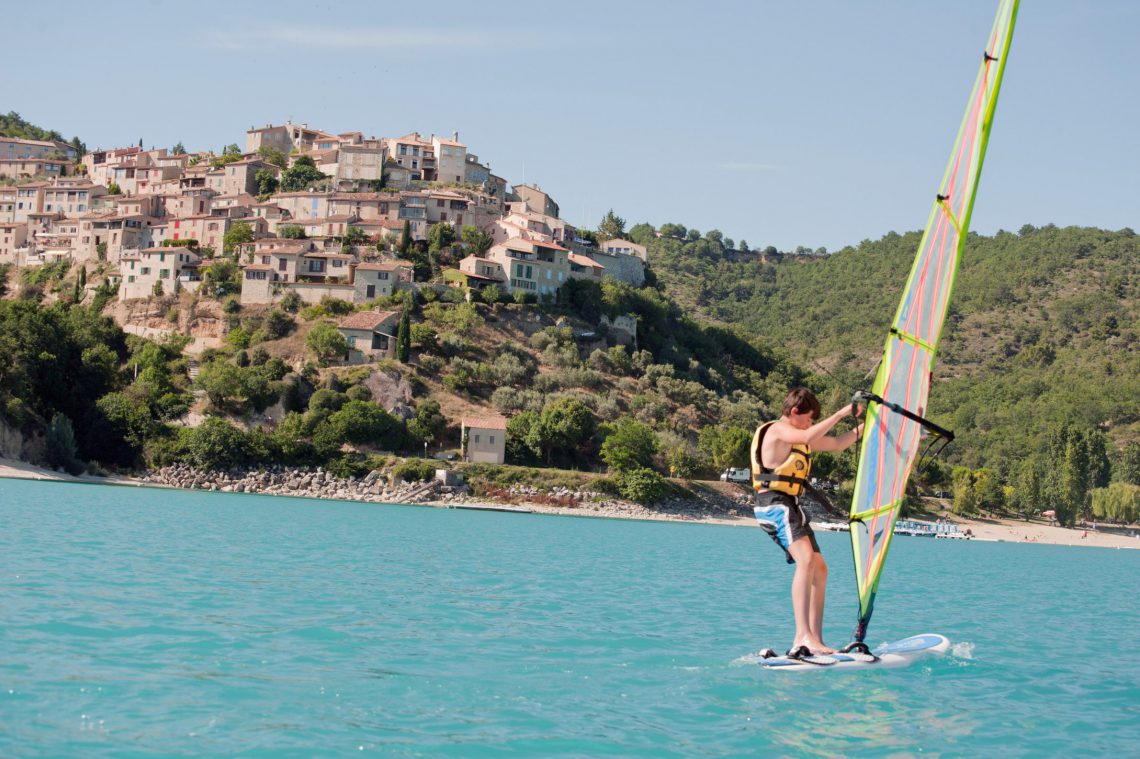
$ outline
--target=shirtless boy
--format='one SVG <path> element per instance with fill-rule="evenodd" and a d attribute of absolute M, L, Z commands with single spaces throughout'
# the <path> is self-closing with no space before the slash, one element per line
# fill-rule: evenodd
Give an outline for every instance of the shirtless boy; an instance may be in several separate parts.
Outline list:
<path fill-rule="evenodd" d="M 798 387 L 787 393 L 779 420 L 762 424 L 755 433 L 751 446 L 753 486 L 756 492 L 755 516 L 760 524 L 786 553 L 788 563 L 796 564 L 791 591 L 796 631 L 789 655 L 800 656 L 834 653 L 822 640 L 822 625 L 827 575 L 827 566 L 821 554 L 807 515 L 799 503 L 799 498 L 810 475 L 812 451 L 843 451 L 859 439 L 863 424 L 839 436 L 828 436 L 828 432 L 847 415 L 858 415 L 862 409 L 855 404 L 843 407 L 824 420 L 816 422 L 820 414 L 820 402 L 809 389 Z"/>

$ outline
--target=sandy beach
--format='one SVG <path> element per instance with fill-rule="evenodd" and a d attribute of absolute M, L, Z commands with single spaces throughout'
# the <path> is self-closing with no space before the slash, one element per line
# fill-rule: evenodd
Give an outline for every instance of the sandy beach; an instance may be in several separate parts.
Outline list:
<path fill-rule="evenodd" d="M 1016 519 L 968 519 L 947 513 L 945 517 L 962 531 L 970 530 L 976 540 L 1021 543 L 1028 545 L 1060 545 L 1111 548 L 1140 548 L 1140 534 L 1140 528 L 1096 527 L 1071 529 L 1036 521 L 1028 522 Z M 469 500 L 461 504 L 448 504 L 452 507 L 609 518 L 627 518 L 693 522 L 755 527 L 757 523 L 749 517 L 710 513 L 702 516 L 680 515 L 632 505 L 618 512 L 594 504 L 571 507 L 537 503 L 519 502 L 507 504 Z M 155 487 L 165 486 L 135 478 L 115 475 L 104 477 L 89 475 L 72 476 L 65 473 L 6 458 L 0 458 L 0 478 L 9 478 Z M 436 505 L 429 501 L 423 505 Z"/>

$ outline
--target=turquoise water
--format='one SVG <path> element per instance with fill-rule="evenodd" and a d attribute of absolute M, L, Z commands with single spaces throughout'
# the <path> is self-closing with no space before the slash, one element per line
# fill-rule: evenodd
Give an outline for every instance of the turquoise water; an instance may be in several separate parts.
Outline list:
<path fill-rule="evenodd" d="M 873 644 L 921 632 L 942 632 L 954 642 L 956 654 L 888 671 L 778 673 L 733 661 L 762 646 L 790 643 L 789 568 L 765 534 L 750 528 L 566 518 L 59 483 L 0 480 L 0 756 L 518 756 L 965 755 L 1134 755 L 1140 743 L 1140 551 L 898 539 L 868 638 Z M 819 541 L 832 566 L 826 638 L 845 640 L 854 617 L 849 546 L 844 535 L 822 534 Z"/>

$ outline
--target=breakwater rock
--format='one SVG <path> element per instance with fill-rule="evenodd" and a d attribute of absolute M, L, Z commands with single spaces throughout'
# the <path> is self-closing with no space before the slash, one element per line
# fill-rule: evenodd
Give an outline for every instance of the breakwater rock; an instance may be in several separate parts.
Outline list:
<path fill-rule="evenodd" d="M 388 503 L 419 503 L 465 499 L 469 490 L 466 485 L 446 486 L 435 480 L 426 482 L 393 480 L 376 469 L 361 477 L 339 478 L 319 468 L 312 470 L 282 467 L 243 471 L 235 470 L 206 472 L 181 464 L 176 464 L 146 473 L 139 478 L 144 481 L 174 487 L 236 493 L 255 493 L 259 494 Z"/>
<path fill-rule="evenodd" d="M 404 482 L 376 469 L 361 477 L 340 478 L 322 469 L 305 469 L 280 466 L 251 470 L 203 471 L 184 464 L 175 464 L 137 475 L 143 483 L 188 489 L 381 503 L 421 504 L 445 507 L 450 506 L 507 505 L 538 513 L 638 519 L 689 521 L 732 520 L 751 514 L 749 499 L 742 488 L 740 494 L 730 496 L 705 488 L 695 489 L 691 498 L 673 497 L 651 504 L 640 504 L 590 490 L 576 490 L 562 486 L 547 488 L 518 484 L 506 488 L 488 487 L 479 483 L 446 485 L 437 480 Z"/>

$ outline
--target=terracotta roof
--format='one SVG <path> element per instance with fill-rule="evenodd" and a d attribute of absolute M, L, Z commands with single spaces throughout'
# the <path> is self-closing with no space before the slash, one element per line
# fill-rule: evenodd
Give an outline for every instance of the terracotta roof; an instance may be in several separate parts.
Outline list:
<path fill-rule="evenodd" d="M 506 430 L 507 426 L 507 419 L 500 416 L 492 416 L 478 417 L 473 416 L 462 418 L 462 425 L 466 428 L 474 428 L 487 429 Z"/>
<path fill-rule="evenodd" d="M 356 268 L 360 270 L 373 271 L 391 271 L 397 268 L 412 268 L 413 264 L 406 261 L 397 260 L 395 261 L 387 261 L 368 263 L 360 263 Z"/>
<path fill-rule="evenodd" d="M 269 264 L 251 264 L 243 267 L 243 270 L 270 271 L 274 268 Z"/>
<path fill-rule="evenodd" d="M 605 269 L 605 266 L 600 264 L 585 256 L 570 252 L 569 257 L 570 262 L 582 266 L 600 269 Z"/>
<path fill-rule="evenodd" d="M 310 251 L 302 255 L 308 258 L 322 258 L 331 259 L 352 260 L 353 256 L 330 251 Z"/>
<path fill-rule="evenodd" d="M 467 278 L 499 283 L 503 282 L 504 280 L 500 278 L 478 274 L 460 270 L 460 273 Z"/>
<path fill-rule="evenodd" d="M 369 311 L 355 313 L 342 320 L 338 325 L 339 328 L 346 329 L 376 330 L 383 322 L 394 316 L 398 316 L 400 312 L 396 311 L 379 312 Z"/>

